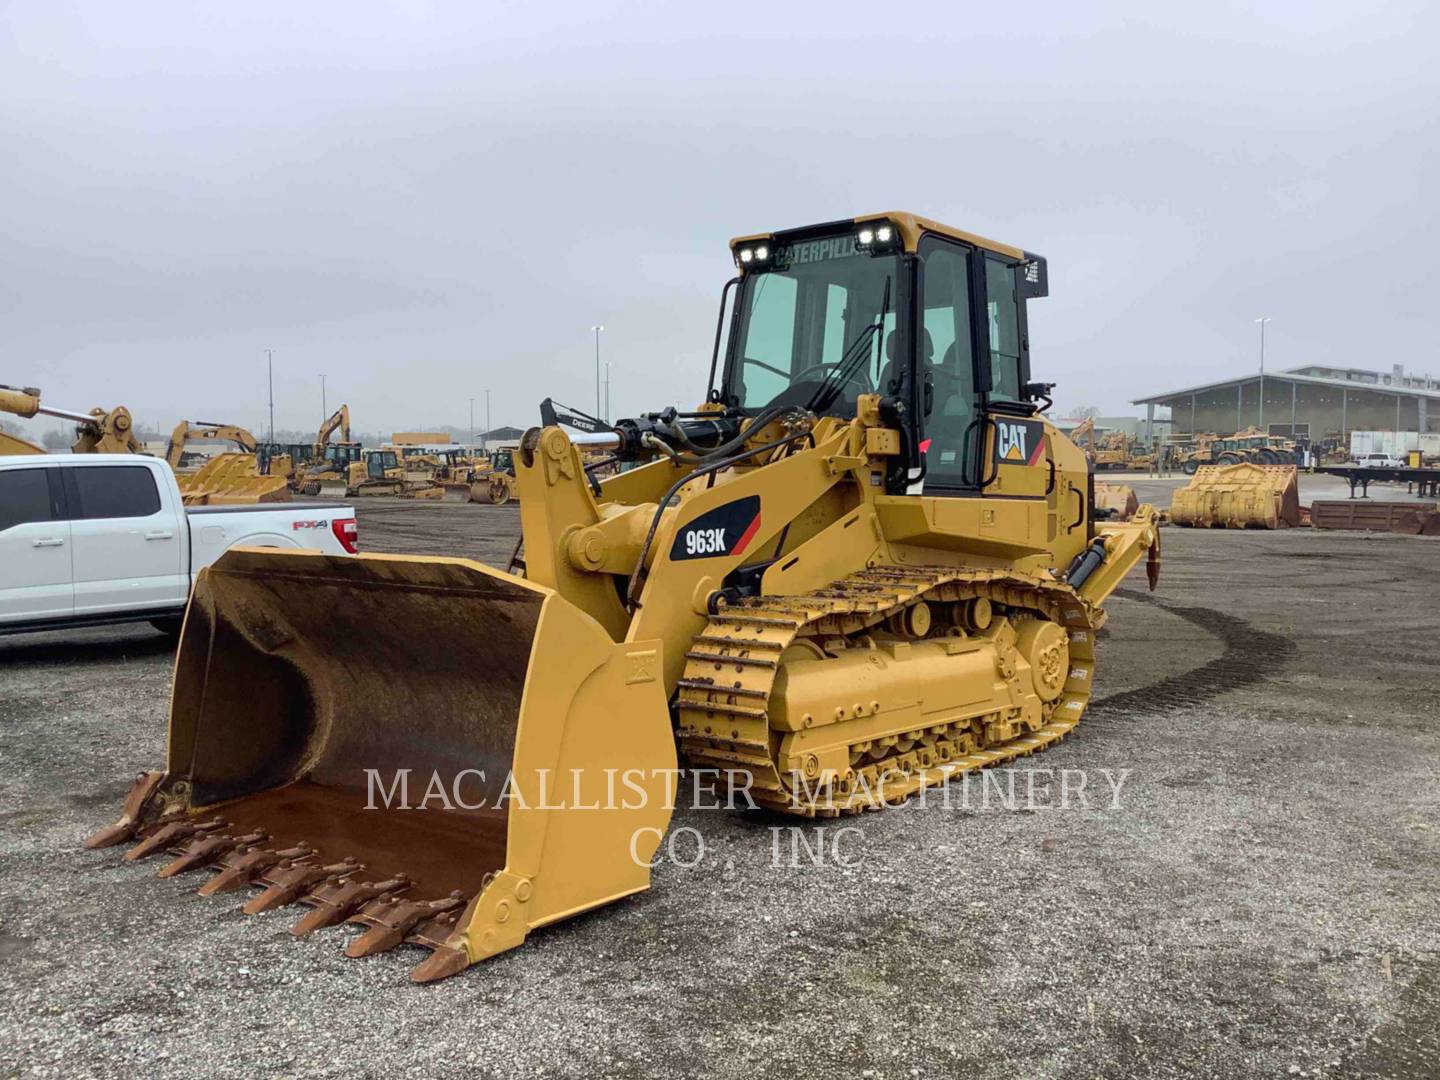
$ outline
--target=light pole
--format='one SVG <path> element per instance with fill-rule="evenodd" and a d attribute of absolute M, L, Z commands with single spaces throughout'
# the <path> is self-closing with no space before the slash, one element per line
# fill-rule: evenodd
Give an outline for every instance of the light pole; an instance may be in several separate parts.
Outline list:
<path fill-rule="evenodd" d="M 604 365 L 605 372 L 604 389 L 605 387 L 604 400 L 604 411 L 603 418 L 608 425 L 611 421 L 611 398 L 610 394 L 611 378 L 611 362 L 606 361 Z"/>
<path fill-rule="evenodd" d="M 595 342 L 595 379 L 596 401 L 595 408 L 597 417 L 601 412 L 601 382 L 600 359 L 600 333 L 605 329 L 603 325 L 596 325 L 591 328 L 594 334 Z"/>
<path fill-rule="evenodd" d="M 326 380 L 327 376 L 321 372 L 320 377 L 322 384 L 322 424 L 329 419 L 326 391 Z"/>
<path fill-rule="evenodd" d="M 491 389 L 485 389 L 486 403 L 486 430 L 482 438 L 482 449 L 488 451 L 488 434 L 492 429 L 491 420 L 490 399 Z"/>
<path fill-rule="evenodd" d="M 273 350 L 267 348 L 267 369 L 269 393 L 269 442 L 274 443 L 273 408 L 274 404 L 273 397 Z"/>
<path fill-rule="evenodd" d="M 1265 431 L 1264 416 L 1264 367 L 1265 345 L 1265 326 L 1271 319 L 1266 315 L 1253 320 L 1260 325 L 1260 366 L 1258 426 L 1262 433 Z"/>
<path fill-rule="evenodd" d="M 469 399 L 469 438 L 468 455 L 473 458 L 474 452 L 474 398 L 472 395 Z"/>

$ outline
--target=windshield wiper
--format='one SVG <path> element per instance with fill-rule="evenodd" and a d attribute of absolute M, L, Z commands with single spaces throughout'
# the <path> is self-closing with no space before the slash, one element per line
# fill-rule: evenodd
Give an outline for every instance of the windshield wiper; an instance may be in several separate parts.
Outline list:
<path fill-rule="evenodd" d="M 808 411 L 815 413 L 823 412 L 832 405 L 865 355 L 860 346 L 867 345 L 872 335 L 883 330 L 888 311 L 891 285 L 891 277 L 887 275 L 884 285 L 881 309 L 877 320 L 863 328 L 831 371 L 822 381 L 806 406 Z"/>

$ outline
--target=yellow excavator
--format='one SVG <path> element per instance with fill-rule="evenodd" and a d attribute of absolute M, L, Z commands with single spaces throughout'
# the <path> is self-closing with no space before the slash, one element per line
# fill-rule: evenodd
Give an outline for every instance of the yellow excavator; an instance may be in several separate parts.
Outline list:
<path fill-rule="evenodd" d="M 262 475 L 257 456 L 258 440 L 246 429 L 237 425 L 182 420 L 173 429 L 167 445 L 166 460 L 175 471 L 183 502 L 187 505 L 222 505 L 288 501 L 291 497 L 286 477 L 280 470 L 274 475 Z M 216 454 L 195 472 L 180 472 L 186 445 L 198 441 L 225 441 L 234 443 L 239 451 Z"/>
<path fill-rule="evenodd" d="M 294 467 L 291 485 L 293 489 L 307 495 L 318 495 L 338 484 L 344 485 L 348 476 L 350 466 L 361 461 L 362 453 L 360 443 L 351 440 L 351 419 L 347 404 L 342 404 L 319 428 L 308 465 Z M 338 432 L 339 440 L 331 441 Z"/>
<path fill-rule="evenodd" d="M 39 413 L 76 422 L 76 438 L 71 448 L 73 453 L 141 453 L 144 449 L 133 434 L 133 421 L 129 410 L 121 405 L 109 410 L 97 408 L 85 413 L 41 404 L 41 391 L 37 388 L 0 386 L 0 411 L 30 419 Z M 43 447 L 16 436 L 0 433 L 0 453 L 45 453 Z"/>
<path fill-rule="evenodd" d="M 1048 291 L 1043 257 L 911 214 L 891 213 L 735 239 L 704 402 L 568 432 L 561 423 L 528 430 L 515 457 L 524 542 L 508 573 L 460 558 L 233 549 L 199 576 L 178 647 L 165 769 L 140 775 L 114 824 L 90 839 L 93 848 L 138 840 L 126 859 L 168 852 L 161 876 L 209 866 L 204 895 L 250 888 L 246 912 L 303 904 L 297 935 L 345 921 L 364 927 L 345 951 L 361 957 L 407 943 L 432 950 L 411 977 L 430 982 L 521 944 L 532 930 L 650 887 L 651 863 L 670 821 L 678 762 L 715 781 L 718 800 L 809 818 L 884 809 L 969 772 L 1042 751 L 1073 732 L 1091 697 L 1103 601 L 1148 552 L 1151 587 L 1159 574 L 1157 515 L 1147 504 L 1124 524 L 1096 523 L 1086 456 L 1045 417 L 1051 387 L 1031 379 L 1026 305 Z M 587 473 L 585 453 L 599 449 L 633 467 L 602 479 Z"/>

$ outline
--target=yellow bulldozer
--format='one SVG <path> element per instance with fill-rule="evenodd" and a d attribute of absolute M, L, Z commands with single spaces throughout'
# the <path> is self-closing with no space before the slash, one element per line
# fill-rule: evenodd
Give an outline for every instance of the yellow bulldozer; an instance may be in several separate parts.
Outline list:
<path fill-rule="evenodd" d="M 129 410 L 122 405 L 109 410 L 95 408 L 86 413 L 43 405 L 41 401 L 41 392 L 38 388 L 0 386 L 0 411 L 25 418 L 46 415 L 74 421 L 76 425 L 76 436 L 71 448 L 73 453 L 141 453 L 143 448 L 133 433 L 133 421 Z M 26 454 L 45 453 L 43 447 L 19 437 L 0 432 L 0 454 Z"/>
<path fill-rule="evenodd" d="M 733 240 L 736 275 L 724 288 L 709 387 L 698 409 L 644 414 L 589 433 L 533 427 L 514 454 L 524 540 L 509 573 L 460 558 L 233 549 L 199 576 L 181 635 L 173 684 L 166 767 L 138 778 L 116 822 L 89 841 L 95 847 L 138 841 L 125 858 L 167 853 L 161 876 L 209 866 L 202 894 L 252 889 L 246 912 L 303 904 L 297 934 L 346 921 L 364 928 L 345 951 L 359 957 L 407 943 L 432 950 L 411 977 L 435 981 L 522 943 L 531 931 L 649 887 L 652 859 L 668 828 L 680 761 L 735 803 L 808 818 L 883 809 L 969 772 L 1041 751 L 1073 732 L 1091 697 L 1103 601 L 1148 552 L 1151 587 L 1159 571 L 1156 513 L 1143 505 L 1126 524 L 1096 524 L 1086 457 L 1046 419 L 1050 386 L 1031 380 L 1026 305 L 1048 291 L 1044 258 L 910 214 L 890 213 Z M 633 467 L 602 479 L 586 475 L 584 453 L 602 448 Z"/>
<path fill-rule="evenodd" d="M 327 490 L 334 493 L 340 485 L 348 484 L 351 466 L 361 461 L 362 451 L 360 444 L 351 439 L 351 422 L 348 404 L 343 404 L 320 426 L 312 448 L 291 469 L 290 484 L 293 491 L 309 495 L 322 495 Z"/>
<path fill-rule="evenodd" d="M 345 498 L 379 496 L 403 497 L 407 486 L 405 465 L 398 451 L 392 448 L 358 450 L 358 457 L 331 473 L 322 474 L 319 494 L 326 498 Z"/>
<path fill-rule="evenodd" d="M 270 463 L 277 471 L 272 475 L 262 473 L 257 455 L 258 441 L 248 430 L 236 425 L 181 420 L 173 429 L 167 445 L 166 460 L 175 471 L 183 502 L 187 505 L 227 505 L 290 501 L 291 494 L 285 469 L 272 459 Z M 185 447 L 192 442 L 223 441 L 234 443 L 239 450 L 215 455 L 193 473 L 179 471 L 185 459 Z"/>

